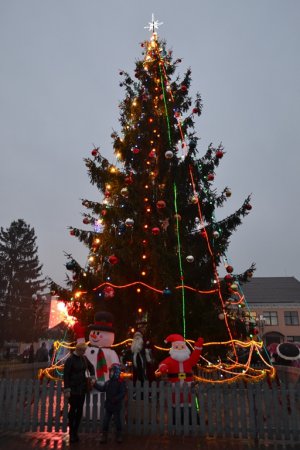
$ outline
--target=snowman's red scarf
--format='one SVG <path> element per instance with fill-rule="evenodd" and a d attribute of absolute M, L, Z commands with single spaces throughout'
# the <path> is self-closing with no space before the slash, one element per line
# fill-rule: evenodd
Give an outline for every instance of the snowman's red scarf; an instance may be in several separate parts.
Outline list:
<path fill-rule="evenodd" d="M 105 374 L 107 371 L 107 366 L 106 361 L 103 350 L 100 347 L 98 353 L 97 358 L 97 362 L 96 373 L 97 379 L 101 381 L 105 381 Z"/>

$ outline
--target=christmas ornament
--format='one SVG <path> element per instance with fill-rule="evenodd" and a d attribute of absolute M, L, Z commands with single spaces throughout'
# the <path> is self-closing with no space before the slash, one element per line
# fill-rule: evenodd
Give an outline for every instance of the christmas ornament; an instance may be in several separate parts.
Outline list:
<path fill-rule="evenodd" d="M 214 174 L 213 173 L 209 173 L 207 176 L 207 180 L 209 181 L 213 181 L 214 179 Z"/>
<path fill-rule="evenodd" d="M 171 295 L 172 293 L 172 292 L 167 286 L 163 291 L 163 295 L 166 296 L 166 297 Z"/>
<path fill-rule="evenodd" d="M 91 151 L 92 156 L 96 157 L 98 154 L 98 152 L 99 148 L 96 148 Z"/>
<path fill-rule="evenodd" d="M 197 204 L 198 202 L 198 197 L 196 194 L 190 197 L 190 202 L 194 204 Z"/>
<path fill-rule="evenodd" d="M 126 227 L 130 228 L 133 227 L 134 223 L 134 220 L 131 218 L 127 218 L 125 221 L 125 223 Z"/>
<path fill-rule="evenodd" d="M 83 220 L 84 225 L 85 224 L 89 224 L 90 222 L 90 221 L 86 216 Z"/>
<path fill-rule="evenodd" d="M 181 90 L 182 92 L 186 92 L 187 91 L 187 87 L 185 85 L 181 85 Z"/>
<path fill-rule="evenodd" d="M 166 159 L 170 159 L 173 158 L 173 152 L 170 150 L 169 150 L 165 152 L 165 155 Z"/>
<path fill-rule="evenodd" d="M 158 209 L 164 209 L 166 206 L 166 202 L 162 200 L 158 200 L 160 201 L 157 201 L 156 206 Z"/>
<path fill-rule="evenodd" d="M 75 230 L 73 229 L 70 230 L 70 235 L 73 236 L 75 236 Z"/>
<path fill-rule="evenodd" d="M 127 197 L 128 195 L 128 188 L 124 187 L 125 188 L 122 188 L 120 192 L 123 197 Z"/>
<path fill-rule="evenodd" d="M 238 289 L 238 285 L 236 283 L 232 283 L 230 286 L 230 287 L 233 291 L 237 291 Z"/>
<path fill-rule="evenodd" d="M 125 180 L 125 183 L 129 185 L 133 183 L 133 180 L 131 176 L 126 176 L 124 182 Z"/>
<path fill-rule="evenodd" d="M 138 147 L 134 147 L 130 150 L 135 154 L 136 154 L 140 153 L 140 149 Z"/>
<path fill-rule="evenodd" d="M 226 275 L 225 275 L 224 279 L 226 282 L 230 282 L 234 279 L 232 275 L 228 274 Z"/>
<path fill-rule="evenodd" d="M 189 254 L 186 258 L 186 260 L 189 264 L 190 263 L 194 262 L 194 256 L 190 255 Z"/>
<path fill-rule="evenodd" d="M 117 256 L 113 255 L 109 256 L 108 260 L 110 264 L 114 265 L 118 263 L 119 262 L 119 258 Z"/>
<path fill-rule="evenodd" d="M 247 210 L 251 210 L 252 209 L 252 205 L 248 203 L 245 205 L 245 207 Z"/>
<path fill-rule="evenodd" d="M 231 192 L 229 189 L 226 189 L 225 192 L 226 197 L 231 197 L 232 193 Z"/>
<path fill-rule="evenodd" d="M 175 220 L 181 221 L 181 215 L 179 214 L 175 214 L 174 217 Z"/>
<path fill-rule="evenodd" d="M 219 237 L 219 232 L 218 231 L 214 231 L 213 233 L 213 237 L 216 239 L 220 238 Z"/>
<path fill-rule="evenodd" d="M 226 267 L 226 271 L 229 273 L 232 273 L 234 269 L 233 268 L 231 265 L 227 265 Z"/>
<path fill-rule="evenodd" d="M 153 235 L 159 235 L 160 233 L 160 229 L 157 227 L 153 227 L 152 230 L 151 229 Z"/>
<path fill-rule="evenodd" d="M 82 205 L 86 207 L 89 207 L 90 205 L 89 201 L 85 200 L 83 202 L 82 200 Z"/>
<path fill-rule="evenodd" d="M 67 271 L 68 270 L 74 270 L 76 267 L 76 262 L 73 260 L 69 261 L 66 264 Z"/>
<path fill-rule="evenodd" d="M 220 320 L 224 320 L 225 319 L 225 315 L 222 313 L 221 312 L 218 316 L 218 317 Z"/>
<path fill-rule="evenodd" d="M 224 154 L 222 150 L 218 150 L 216 153 L 216 157 L 220 159 L 222 158 Z"/>
<path fill-rule="evenodd" d="M 192 109 L 193 114 L 199 114 L 200 113 L 200 109 L 196 107 L 194 109 L 193 107 L 193 111 Z"/>
<path fill-rule="evenodd" d="M 157 155 L 156 154 L 155 150 L 152 150 L 150 151 L 148 156 L 151 158 L 153 158 Z"/>
<path fill-rule="evenodd" d="M 106 198 L 112 197 L 111 196 L 111 192 L 107 191 L 106 190 L 104 194 Z"/>

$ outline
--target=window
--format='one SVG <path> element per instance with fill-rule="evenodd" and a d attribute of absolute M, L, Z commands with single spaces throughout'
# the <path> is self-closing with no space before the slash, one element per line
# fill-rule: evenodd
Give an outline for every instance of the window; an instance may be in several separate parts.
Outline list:
<path fill-rule="evenodd" d="M 290 342 L 300 342 L 300 336 L 287 336 L 287 341 Z"/>
<path fill-rule="evenodd" d="M 284 313 L 285 325 L 299 325 L 299 321 L 298 312 L 296 311 L 285 311 Z"/>
<path fill-rule="evenodd" d="M 263 314 L 263 316 L 265 320 L 265 325 L 278 325 L 278 318 L 277 311 L 264 311 Z"/>

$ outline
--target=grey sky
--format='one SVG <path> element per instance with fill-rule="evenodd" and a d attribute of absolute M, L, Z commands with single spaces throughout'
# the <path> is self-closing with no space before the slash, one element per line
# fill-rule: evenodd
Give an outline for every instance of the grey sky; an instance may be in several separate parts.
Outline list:
<path fill-rule="evenodd" d="M 83 161 L 94 145 L 100 146 L 102 154 L 114 162 L 110 135 L 113 128 L 119 130 L 119 115 L 118 102 L 124 98 L 124 91 L 119 85 L 119 68 L 132 73 L 135 60 L 141 56 L 140 42 L 150 35 L 144 27 L 151 19 L 152 11 L 163 24 L 158 33 L 184 62 L 178 67 L 181 75 L 189 65 L 192 69 L 192 93 L 201 92 L 204 105 L 203 114 L 197 121 L 196 132 L 201 139 L 198 148 L 201 155 L 211 141 L 217 145 L 222 141 L 226 152 L 216 175 L 216 187 L 230 186 L 233 195 L 218 215 L 218 219 L 236 210 L 249 193 L 253 193 L 253 209 L 233 236 L 227 256 L 236 271 L 243 271 L 254 261 L 257 265 L 256 276 L 295 276 L 300 280 L 299 195 L 300 62 L 300 2 L 296 0 L 193 0 L 188 2 L 165 0 L 147 2 L 139 0 L 116 1 L 88 0 L 0 0 L 0 50 L 1 54 L 0 89 L 0 143 L 1 153 L 0 182 L 1 226 L 6 227 L 15 219 L 22 218 L 36 230 L 40 261 L 44 264 L 44 273 L 61 283 L 65 277 L 63 250 L 71 253 L 85 266 L 87 251 L 67 230 L 68 225 L 83 227 L 81 198 L 100 200 L 97 189 L 90 185 Z"/>

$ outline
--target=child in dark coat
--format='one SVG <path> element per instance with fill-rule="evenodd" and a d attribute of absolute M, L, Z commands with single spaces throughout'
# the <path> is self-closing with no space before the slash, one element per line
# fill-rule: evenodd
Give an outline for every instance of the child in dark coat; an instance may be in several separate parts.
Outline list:
<path fill-rule="evenodd" d="M 116 430 L 116 438 L 118 443 L 122 443 L 122 430 L 121 415 L 120 415 L 124 398 L 126 393 L 126 385 L 124 381 L 120 379 L 121 370 L 121 366 L 118 364 L 113 364 L 109 370 L 109 380 L 102 385 L 97 383 L 94 386 L 96 390 L 106 393 L 106 397 L 104 405 L 105 413 L 103 423 L 102 437 L 101 438 L 100 443 L 106 443 L 110 422 L 113 415 L 114 419 Z"/>

